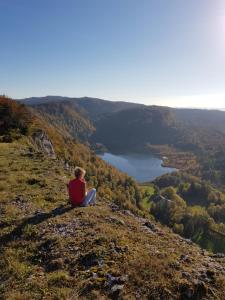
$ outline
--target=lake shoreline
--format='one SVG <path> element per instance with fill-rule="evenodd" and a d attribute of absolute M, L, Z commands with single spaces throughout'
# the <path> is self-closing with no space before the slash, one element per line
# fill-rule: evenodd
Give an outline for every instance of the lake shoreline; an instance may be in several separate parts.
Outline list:
<path fill-rule="evenodd" d="M 167 145 L 148 145 L 147 147 L 149 152 L 156 156 L 161 158 L 163 162 L 162 165 L 164 167 L 174 168 L 178 170 L 194 173 L 197 168 L 198 170 L 199 166 L 198 160 L 197 158 L 192 152 L 179 150 L 171 146 Z"/>
<path fill-rule="evenodd" d="M 121 171 L 126 173 L 130 176 L 135 178 L 139 183 L 149 182 L 160 176 L 164 174 L 173 172 L 178 170 L 177 169 L 164 166 L 164 162 L 161 157 L 157 157 L 156 155 L 148 153 L 129 153 L 117 154 L 109 152 L 105 152 L 104 154 L 98 154 L 98 156 L 108 163 L 115 167 Z"/>

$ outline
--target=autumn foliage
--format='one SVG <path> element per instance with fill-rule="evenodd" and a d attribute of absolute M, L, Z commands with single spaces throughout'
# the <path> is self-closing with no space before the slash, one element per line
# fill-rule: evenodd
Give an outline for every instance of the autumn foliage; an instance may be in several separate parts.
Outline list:
<path fill-rule="evenodd" d="M 10 134 L 8 135 L 10 135 L 13 130 L 17 131 L 18 133 L 25 134 L 27 133 L 29 125 L 30 125 L 32 117 L 30 112 L 24 105 L 20 104 L 13 100 L 5 96 L 0 96 L 0 135 Z"/>

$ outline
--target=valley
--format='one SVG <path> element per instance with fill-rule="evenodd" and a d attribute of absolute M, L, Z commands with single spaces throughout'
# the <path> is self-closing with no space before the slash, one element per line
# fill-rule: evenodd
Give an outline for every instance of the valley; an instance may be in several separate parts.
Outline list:
<path fill-rule="evenodd" d="M 58 127 L 62 127 L 76 139 L 84 143 L 88 143 L 94 150 L 98 149 L 97 145 L 102 145 L 100 148 L 105 152 L 124 154 L 135 153 L 155 155 L 160 158 L 167 157 L 163 161 L 163 165 L 185 171 L 202 178 L 211 182 L 220 188 L 224 185 L 225 175 L 225 112 L 217 110 L 187 109 L 176 109 L 167 107 L 153 106 L 148 106 L 140 104 L 119 101 L 119 102 L 86 97 L 82 98 L 71 98 L 51 96 L 27 99 L 19 99 L 20 102 L 25 103 L 33 108 Z"/>
<path fill-rule="evenodd" d="M 225 0 L 208 1 L 152 0 L 135 1 L 127 0 L 88 1 L 74 0 L 62 1 L 0 0 L 0 33 L 1 37 L 0 60 L 1 71 L 0 76 L 0 300 L 225 300 L 225 51 Z"/>
<path fill-rule="evenodd" d="M 134 107 L 114 114 L 132 114 L 132 124 L 124 128 L 120 122 L 117 136 L 106 125 L 99 131 L 107 129 L 111 144 L 104 139 L 96 139 L 99 124 L 107 115 L 96 111 L 95 117 L 80 107 L 72 103 L 53 103 L 25 106 L 5 97 L 1 97 L 0 106 L 1 127 L 0 132 L 0 183 L 1 205 L 0 235 L 1 259 L 0 292 L 3 299 L 35 299 L 46 297 L 50 299 L 86 298 L 95 299 L 136 299 L 139 293 L 141 298 L 164 299 L 222 299 L 224 293 L 225 271 L 224 205 L 225 195 L 221 181 L 222 173 L 218 173 L 218 183 L 205 181 L 204 177 L 208 169 L 204 162 L 213 152 L 221 159 L 218 149 L 222 136 L 214 134 L 213 139 L 219 138 L 213 148 L 198 148 L 197 153 L 193 143 L 184 150 L 184 143 L 178 147 L 181 127 L 176 127 L 171 119 L 167 108 L 147 109 L 148 113 L 143 125 L 149 124 L 142 137 L 139 133 L 140 128 L 134 127 Z M 73 170 L 77 164 L 87 169 L 86 178 L 88 185 L 96 187 L 98 203 L 96 207 L 80 208 L 72 209 L 68 202 L 66 184 L 73 175 Z M 159 156 L 168 154 L 168 159 L 173 157 L 174 161 L 179 161 L 175 153 L 179 153 L 182 162 L 192 161 L 193 167 L 162 175 L 157 172 L 166 170 L 161 166 L 162 160 L 156 156 L 150 156 L 148 147 Z M 125 150 L 136 143 L 137 154 L 133 155 L 107 153 L 113 165 L 117 161 L 117 169 L 98 157 L 91 148 L 95 139 L 107 149 Z M 133 176 L 144 175 L 139 184 L 133 178 L 118 170 L 121 169 L 131 175 L 132 170 L 136 172 Z M 211 170 L 215 172 L 220 171 L 211 164 Z M 136 138 L 131 139 L 131 134 L 136 130 Z M 207 154 L 200 160 L 199 153 Z M 163 114 L 167 121 L 160 120 Z M 173 140 L 173 144 L 168 144 L 168 139 Z M 156 137 L 157 129 L 161 135 Z M 147 173 L 150 168 L 154 173 Z M 161 114 L 159 120 L 155 115 Z M 170 131 L 173 136 L 167 137 Z M 149 182 L 141 182 L 148 178 Z M 136 272 L 138 266 L 140 272 Z"/>

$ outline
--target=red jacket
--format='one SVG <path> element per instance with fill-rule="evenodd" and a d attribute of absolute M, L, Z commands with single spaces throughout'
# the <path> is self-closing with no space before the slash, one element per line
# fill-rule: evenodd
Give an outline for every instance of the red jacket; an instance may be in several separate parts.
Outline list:
<path fill-rule="evenodd" d="M 80 205 L 83 201 L 85 196 L 85 181 L 82 179 L 77 179 L 77 178 L 70 181 L 68 187 L 70 200 L 72 204 L 72 205 L 76 206 Z"/>

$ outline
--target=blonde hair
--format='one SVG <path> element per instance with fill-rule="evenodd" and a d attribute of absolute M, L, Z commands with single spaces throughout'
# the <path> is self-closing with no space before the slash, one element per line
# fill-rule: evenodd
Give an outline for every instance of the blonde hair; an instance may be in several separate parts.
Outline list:
<path fill-rule="evenodd" d="M 86 172 L 83 168 L 77 166 L 75 169 L 74 173 L 76 178 L 80 178 L 82 175 L 85 176 Z"/>

